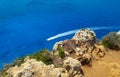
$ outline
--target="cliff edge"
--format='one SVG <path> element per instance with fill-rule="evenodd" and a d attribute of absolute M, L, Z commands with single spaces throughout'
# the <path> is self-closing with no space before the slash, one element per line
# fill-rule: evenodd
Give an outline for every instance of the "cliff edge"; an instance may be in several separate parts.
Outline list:
<path fill-rule="evenodd" d="M 81 29 L 77 32 L 75 34 L 72 38 L 72 39 L 65 40 L 55 43 L 55 45 L 53 47 L 52 53 L 47 50 L 43 50 L 32 55 L 28 55 L 23 58 L 19 59 L 12 64 L 8 65 L 2 69 L 0 73 L 0 77 L 97 77 L 120 77 L 120 48 L 120 34 L 118 33 L 111 33 L 106 36 L 100 41 L 98 43 L 95 32 L 87 28 L 83 29 Z"/>

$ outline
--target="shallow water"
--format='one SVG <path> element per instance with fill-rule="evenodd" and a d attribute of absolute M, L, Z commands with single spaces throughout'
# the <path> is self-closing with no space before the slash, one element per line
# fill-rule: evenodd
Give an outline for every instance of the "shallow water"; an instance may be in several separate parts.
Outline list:
<path fill-rule="evenodd" d="M 120 30 L 120 5 L 120 0 L 0 0 L 0 67 L 4 66 L 3 65 L 3 64 L 8 63 L 14 60 L 15 58 L 20 57 L 26 54 L 32 54 L 34 51 L 39 50 L 45 48 L 49 48 L 51 51 L 53 44 L 57 41 L 59 41 L 65 39 L 70 39 L 73 35 L 74 34 L 62 37 L 49 41 L 45 40 L 48 38 L 58 34 L 61 33 L 86 27 L 115 27 L 112 29 L 105 29 L 95 30 L 96 33 L 98 38 L 100 38 L 104 35 L 111 31 L 116 31 Z"/>

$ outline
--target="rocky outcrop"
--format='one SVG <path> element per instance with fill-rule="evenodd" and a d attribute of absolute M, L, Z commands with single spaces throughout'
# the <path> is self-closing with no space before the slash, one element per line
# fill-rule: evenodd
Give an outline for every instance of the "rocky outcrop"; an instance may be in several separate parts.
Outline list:
<path fill-rule="evenodd" d="M 96 44 L 96 36 L 94 32 L 89 29 L 85 28 L 87 29 L 82 29 L 75 33 L 75 34 L 72 39 L 62 41 L 58 42 L 54 45 L 52 55 L 50 52 L 50 57 L 47 56 L 49 56 L 46 51 L 40 51 L 44 53 L 40 54 L 37 53 L 35 54 L 34 55 L 35 58 L 31 58 L 34 56 L 29 56 L 22 59 L 23 61 L 22 60 L 23 64 L 20 60 L 20 65 L 18 66 L 14 66 L 15 64 L 11 66 L 10 67 L 7 71 L 5 69 L 5 73 L 3 72 L 1 72 L 2 76 L 1 74 L 0 76 L 7 77 L 96 77 L 97 75 L 100 77 L 120 77 L 120 64 L 119 59 L 120 59 L 119 55 L 120 53 L 116 52 L 116 55 L 110 52 L 106 52 L 110 49 L 106 49 L 102 44 L 103 43 Z M 118 41 L 118 36 L 120 37 L 119 32 L 118 33 L 114 33 L 111 35 L 116 37 L 107 36 L 107 38 L 111 38 L 112 40 L 112 41 L 116 41 L 115 43 L 119 43 Z M 53 62 L 49 63 L 52 65 L 47 65 L 44 63 L 51 61 Z M 117 39 L 117 40 L 114 40 L 112 39 L 117 38 Z M 114 61 L 116 62 L 114 63 L 110 63 Z M 87 67 L 90 65 L 92 67 Z M 101 75 L 103 73 L 106 75 Z M 64 57 L 60 57 L 63 56 L 64 54 Z M 85 66 L 86 65 L 88 66 Z"/>
<path fill-rule="evenodd" d="M 64 50 L 66 57 L 70 56 L 71 57 L 81 61 L 81 58 L 83 62 L 83 60 L 87 61 L 88 64 L 91 59 L 92 55 L 91 54 L 94 49 L 96 40 L 96 34 L 92 31 L 90 29 L 86 28 L 87 29 L 82 29 L 75 33 L 75 34 L 71 40 L 66 40 L 58 42 L 54 45 L 53 50 L 53 54 L 58 55 L 59 55 L 58 52 L 59 52 L 58 47 L 59 44 Z"/>
<path fill-rule="evenodd" d="M 92 44 L 93 46 L 96 41 L 96 34 L 94 33 L 95 32 L 87 28 L 84 29 L 82 29 L 75 33 L 75 34 L 72 39 L 72 40 L 76 40 L 78 44 L 79 43 L 86 43 L 91 46 Z"/>
<path fill-rule="evenodd" d="M 95 47 L 92 53 L 92 54 L 94 58 L 94 59 L 98 60 L 100 58 L 104 57 L 106 55 L 107 49 L 104 49 L 106 48 L 102 45 L 95 45 Z"/>
<path fill-rule="evenodd" d="M 8 77 L 10 76 L 17 77 L 60 77 L 61 73 L 60 75 L 60 72 L 58 68 L 54 68 L 54 65 L 50 65 L 48 66 L 43 63 L 44 62 L 39 61 L 39 62 L 34 59 L 29 59 L 31 60 L 28 60 L 19 67 L 18 66 L 12 67 L 7 71 L 8 73 Z"/>
<path fill-rule="evenodd" d="M 53 47 L 53 52 L 51 52 L 55 55 L 59 54 L 58 53 L 58 45 L 62 45 L 63 41 L 59 41 L 61 42 L 56 42 Z"/>
<path fill-rule="evenodd" d="M 82 77 L 83 75 L 82 68 L 81 70 L 81 65 L 80 61 L 77 60 L 70 57 L 67 57 L 64 61 L 63 67 L 67 70 L 68 74 L 69 77 Z"/>
<path fill-rule="evenodd" d="M 54 52 L 58 50 L 57 49 L 58 45 L 62 45 L 60 46 L 63 47 L 65 50 L 66 51 L 69 53 L 79 52 L 80 51 L 87 52 L 87 51 L 91 52 L 92 50 L 91 51 L 90 47 L 93 47 L 96 41 L 96 36 L 94 32 L 89 29 L 85 28 L 87 29 L 81 29 L 80 31 L 76 32 L 72 39 L 71 40 L 67 40 L 58 42 L 54 45 L 53 50 Z"/>
<path fill-rule="evenodd" d="M 81 65 L 79 61 L 72 58 L 66 58 L 66 61 L 65 59 L 63 67 L 55 68 L 55 66 L 53 65 L 46 65 L 42 62 L 41 61 L 37 61 L 34 59 L 29 59 L 25 61 L 27 62 L 23 63 L 19 68 L 18 66 L 12 67 L 6 72 L 8 73 L 7 77 L 12 77 L 10 76 L 17 77 L 81 77 L 83 76 L 81 72 Z"/>

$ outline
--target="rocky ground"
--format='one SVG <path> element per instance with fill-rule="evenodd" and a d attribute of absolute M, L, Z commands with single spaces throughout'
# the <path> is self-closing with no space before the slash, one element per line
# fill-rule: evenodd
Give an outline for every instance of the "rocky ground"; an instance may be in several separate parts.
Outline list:
<path fill-rule="evenodd" d="M 11 67 L 7 70 L 6 71 L 7 74 L 3 76 L 3 75 L 0 76 L 5 77 L 120 77 L 120 50 L 112 50 L 104 47 L 101 43 L 97 44 L 96 43 L 96 36 L 94 32 L 89 29 L 81 29 L 80 31 L 76 32 L 72 39 L 61 41 L 56 43 L 53 48 L 52 55 L 55 56 L 53 60 L 53 64 L 49 65 L 44 64 L 42 61 L 38 61 L 35 59 L 31 59 L 28 57 L 27 56 L 24 60 L 24 62 L 22 65 L 18 66 Z M 63 52 L 64 49 L 64 54 Z M 61 53 L 62 51 L 62 55 Z"/>
<path fill-rule="evenodd" d="M 100 77 L 120 77 L 120 51 L 108 50 L 107 51 L 103 57 L 102 58 L 94 59 L 92 61 L 92 66 L 91 67 L 87 66 L 82 66 L 82 68 L 84 72 L 85 77 L 97 77 L 95 76 Z"/>

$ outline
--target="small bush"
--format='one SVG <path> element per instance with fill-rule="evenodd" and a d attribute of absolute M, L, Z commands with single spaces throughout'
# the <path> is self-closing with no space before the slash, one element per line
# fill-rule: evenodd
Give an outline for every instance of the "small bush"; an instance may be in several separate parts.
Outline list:
<path fill-rule="evenodd" d="M 15 60 L 11 65 L 10 63 L 10 67 L 14 66 L 18 65 L 16 66 L 21 66 L 21 63 L 22 65 L 25 61 L 24 60 L 28 55 L 30 58 L 30 54 L 28 54 L 20 58 L 15 59 Z"/>
<path fill-rule="evenodd" d="M 4 72 L 2 76 L 3 77 L 7 77 L 8 73 L 6 72 Z"/>
<path fill-rule="evenodd" d="M 24 61 L 25 57 L 21 57 L 23 58 L 18 58 L 13 62 L 12 66 L 18 65 L 19 67 L 23 62 L 24 64 Z"/>
<path fill-rule="evenodd" d="M 84 31 L 88 28 L 83 28 L 80 30 Z"/>
<path fill-rule="evenodd" d="M 47 49 L 43 49 L 45 50 L 42 50 L 38 52 L 37 52 L 32 55 L 31 56 L 32 59 L 36 59 L 37 61 L 41 61 L 45 63 L 47 65 L 54 63 L 53 62 L 53 57 L 49 50 Z"/>
<path fill-rule="evenodd" d="M 61 57 L 63 59 L 65 56 L 64 49 L 59 45 L 58 45 L 59 57 Z"/>
<path fill-rule="evenodd" d="M 117 34 L 112 32 L 113 33 L 110 33 L 102 39 L 102 43 L 104 47 L 111 49 L 117 50 L 120 49 L 120 35 Z"/>

